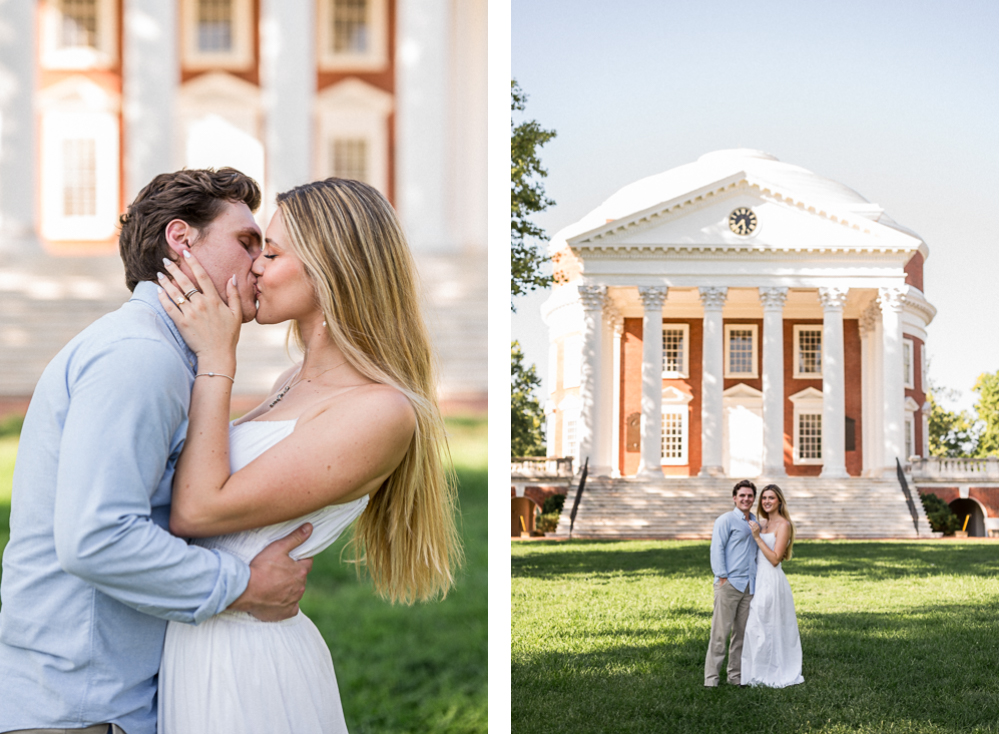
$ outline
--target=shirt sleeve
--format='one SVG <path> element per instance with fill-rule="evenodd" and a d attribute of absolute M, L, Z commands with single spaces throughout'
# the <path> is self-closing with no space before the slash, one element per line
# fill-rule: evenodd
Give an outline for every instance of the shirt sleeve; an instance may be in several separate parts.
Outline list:
<path fill-rule="evenodd" d="M 713 573 L 716 578 L 728 578 L 728 570 L 726 552 L 729 538 L 728 517 L 726 514 L 716 519 L 713 528 L 710 550 L 710 556 Z"/>
<path fill-rule="evenodd" d="M 233 556 L 188 544 L 153 521 L 151 500 L 162 479 L 177 433 L 184 424 L 190 389 L 186 368 L 170 345 L 151 339 L 130 338 L 117 341 L 86 357 L 78 355 L 67 375 L 70 400 L 62 432 L 57 479 L 54 525 L 56 552 L 62 568 L 122 603 L 144 613 L 171 620 L 198 623 L 224 610 L 245 590 L 250 574 L 248 566 Z"/>

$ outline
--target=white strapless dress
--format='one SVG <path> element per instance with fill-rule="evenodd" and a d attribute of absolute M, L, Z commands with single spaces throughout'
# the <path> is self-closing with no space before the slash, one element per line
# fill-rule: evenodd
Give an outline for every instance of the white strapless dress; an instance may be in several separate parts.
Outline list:
<path fill-rule="evenodd" d="M 780 564 L 773 566 L 758 548 L 755 590 L 751 603 L 745 630 L 741 663 L 741 681 L 743 685 L 775 687 L 779 688 L 802 683 L 802 654 L 791 588 Z M 762 533 L 761 537 L 770 549 L 774 548 L 776 535 L 772 533 Z"/>
<path fill-rule="evenodd" d="M 280 622 L 264 623 L 246 613 L 226 611 L 197 626 L 172 622 L 168 624 L 159 676 L 158 699 L 158 734 L 219 734 L 226 731 L 247 734 L 343 734 L 347 730 L 330 653 L 319 631 L 304 613 Z M 331 545 L 366 507 L 368 496 L 348 503 L 330 506 L 300 518 L 262 528 L 191 541 L 201 546 L 223 550 L 248 562 L 273 540 L 286 536 L 306 521 L 315 527 L 309 539 L 291 554 L 297 559 L 311 557 Z M 289 435 L 296 424 L 292 421 L 249 421 L 230 427 L 230 462 L 233 473 Z"/>

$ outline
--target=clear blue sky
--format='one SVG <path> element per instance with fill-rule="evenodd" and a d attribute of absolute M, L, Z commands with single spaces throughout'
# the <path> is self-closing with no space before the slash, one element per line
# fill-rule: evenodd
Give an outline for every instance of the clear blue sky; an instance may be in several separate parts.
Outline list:
<path fill-rule="evenodd" d="M 930 378 L 938 385 L 963 390 L 962 407 L 972 407 L 971 387 L 980 372 L 997 370 L 1000 359 L 1000 306 L 998 112 L 998 5 L 996 0 L 970 0 L 952 4 L 921 0 L 902 2 L 670 2 L 638 0 L 615 3 L 586 0 L 512 0 L 512 75 L 529 96 L 526 114 L 559 135 L 542 149 L 547 194 L 558 203 L 534 218 L 550 235 L 578 219 L 629 182 L 687 163 L 712 150 L 739 147 L 759 149 L 847 185 L 883 207 L 892 218 L 922 235 L 931 252 L 925 267 L 925 294 L 939 312 L 929 328 Z M 511 332 L 546 377 L 547 334 L 538 312 L 544 293 L 519 298 Z"/>

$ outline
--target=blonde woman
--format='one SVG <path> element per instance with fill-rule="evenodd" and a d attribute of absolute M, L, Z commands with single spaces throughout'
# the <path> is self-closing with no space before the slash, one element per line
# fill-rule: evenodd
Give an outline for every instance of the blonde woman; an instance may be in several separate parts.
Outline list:
<path fill-rule="evenodd" d="M 280 377 L 266 401 L 230 426 L 228 420 L 240 323 L 237 281 L 229 281 L 226 306 L 195 257 L 182 248 L 184 268 L 165 260 L 168 277 L 161 277 L 161 302 L 198 359 L 186 444 L 176 470 L 170 530 L 199 544 L 251 559 L 263 545 L 308 523 L 312 533 L 292 554 L 296 559 L 314 556 L 355 521 L 354 541 L 380 596 L 410 604 L 446 594 L 461 554 L 454 520 L 455 502 L 426 329 L 421 318 L 413 263 L 393 209 L 377 191 L 358 181 L 331 179 L 302 186 L 278 196 L 278 208 L 267 230 L 263 249 L 253 266 L 258 323 L 288 322 L 304 353 L 303 361 Z M 347 732 L 329 651 L 312 622 L 302 614 L 285 621 L 266 623 L 242 612 L 225 612 L 198 626 L 169 623 L 160 674 L 159 731 L 165 734 L 231 731 L 276 733 Z"/>
<path fill-rule="evenodd" d="M 779 688 L 802 683 L 802 653 L 790 584 L 781 568 L 781 561 L 791 559 L 795 533 L 782 490 L 772 483 L 761 490 L 757 514 L 759 523 L 750 520 L 749 524 L 758 549 L 755 592 L 750 604 L 743 645 L 741 665 L 741 684 L 746 685 L 760 685 Z"/>

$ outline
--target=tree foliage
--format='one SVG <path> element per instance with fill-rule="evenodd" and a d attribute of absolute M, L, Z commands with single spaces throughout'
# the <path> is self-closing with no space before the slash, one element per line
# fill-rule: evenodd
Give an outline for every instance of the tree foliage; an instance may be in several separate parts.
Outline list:
<path fill-rule="evenodd" d="M 990 373 L 981 373 L 972 390 L 980 396 L 974 408 L 982 427 L 975 456 L 979 457 L 998 456 L 998 403 L 1000 396 L 998 389 L 1000 381 L 1000 371 Z"/>
<path fill-rule="evenodd" d="M 996 456 L 998 452 L 998 385 L 1000 372 L 981 373 L 972 389 L 978 396 L 974 416 L 966 410 L 950 411 L 943 407 L 941 400 L 954 400 L 959 397 L 957 391 L 937 387 L 932 385 L 928 393 L 928 399 L 931 404 L 929 423 L 930 455 L 942 457 L 979 457 Z"/>
<path fill-rule="evenodd" d="M 521 295 L 537 288 L 545 288 L 553 282 L 552 276 L 543 274 L 542 269 L 548 258 L 539 248 L 537 242 L 545 237 L 545 232 L 531 221 L 530 217 L 555 203 L 546 196 L 541 179 L 547 176 L 547 171 L 542 167 L 538 154 L 539 148 L 556 136 L 555 130 L 545 130 L 534 120 L 523 121 L 515 125 L 512 113 L 511 124 L 511 296 Z M 527 97 L 513 79 L 511 85 L 511 112 L 524 112 Z"/>
<path fill-rule="evenodd" d="M 928 392 L 928 400 L 932 406 L 928 422 L 930 455 L 940 457 L 968 457 L 972 455 L 978 442 L 978 433 L 971 415 L 966 411 L 950 411 L 941 404 L 941 400 L 955 400 L 958 396 L 958 391 L 932 386 Z"/>
<path fill-rule="evenodd" d="M 532 456 L 545 456 L 545 449 L 542 428 L 544 415 L 542 407 L 534 393 L 535 388 L 541 385 L 541 381 L 536 372 L 534 365 L 524 366 L 524 357 L 518 342 L 514 340 L 511 344 L 511 457 Z"/>

